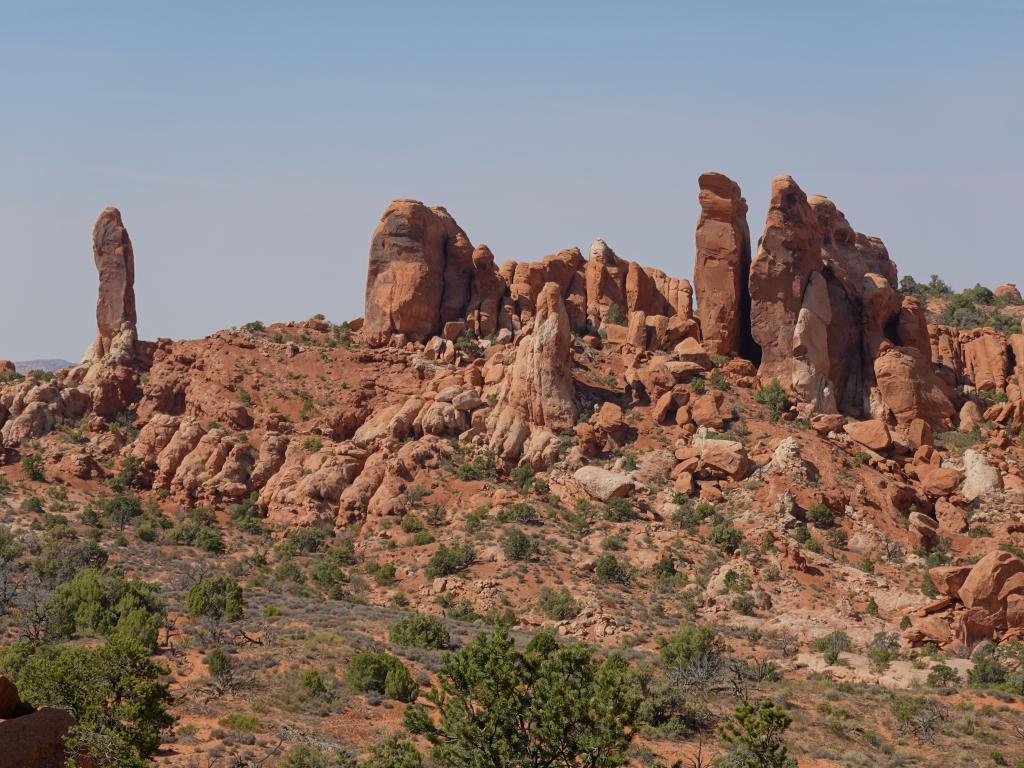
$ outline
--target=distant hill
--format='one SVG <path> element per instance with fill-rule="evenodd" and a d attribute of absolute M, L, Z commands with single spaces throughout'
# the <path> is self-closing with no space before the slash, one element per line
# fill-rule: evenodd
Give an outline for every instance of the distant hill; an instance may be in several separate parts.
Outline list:
<path fill-rule="evenodd" d="M 32 370 L 40 370 L 50 372 L 75 365 L 71 362 L 63 359 L 38 359 L 32 360 L 15 362 L 16 369 L 19 373 L 24 374 Z"/>

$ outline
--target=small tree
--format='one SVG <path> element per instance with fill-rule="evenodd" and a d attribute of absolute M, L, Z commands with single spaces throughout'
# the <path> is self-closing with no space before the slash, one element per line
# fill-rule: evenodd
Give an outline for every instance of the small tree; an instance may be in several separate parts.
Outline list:
<path fill-rule="evenodd" d="M 406 709 L 406 728 L 429 739 L 436 763 L 454 768 L 473 768 L 480 766 L 562 766 L 580 768 L 614 768 L 628 764 L 627 750 L 632 739 L 640 698 L 638 684 L 626 661 L 617 654 L 603 660 L 594 657 L 593 650 L 581 645 L 560 646 L 550 634 L 540 633 L 525 652 L 518 652 L 504 628 L 479 634 L 470 644 L 445 658 L 436 686 L 427 696 L 439 711 L 436 722 L 422 706 L 414 705 Z"/>
<path fill-rule="evenodd" d="M 141 516 L 143 512 L 143 506 L 139 497 L 131 493 L 119 493 L 113 497 L 104 501 L 101 506 L 102 512 L 118 529 L 123 531 L 127 524 L 134 518 Z"/>
<path fill-rule="evenodd" d="M 365 693 L 372 692 L 382 693 L 386 696 L 404 702 L 414 701 L 418 697 L 419 688 L 402 662 L 396 657 L 384 652 L 367 651 L 358 653 L 354 656 L 346 671 L 346 681 L 354 690 Z"/>
<path fill-rule="evenodd" d="M 186 611 L 193 620 L 205 622 L 215 640 L 219 639 L 224 622 L 233 622 L 242 618 L 244 610 L 243 588 L 232 578 L 228 576 L 207 577 L 189 589 L 186 598 Z"/>
<path fill-rule="evenodd" d="M 159 681 L 159 676 L 168 672 L 147 657 L 142 645 L 129 639 L 111 639 L 103 646 L 94 650 L 81 647 L 41 647 L 21 665 L 16 682 L 22 698 L 36 706 L 48 706 L 68 710 L 77 720 L 64 742 L 72 754 L 87 751 L 92 764 L 99 768 L 142 768 L 150 765 L 149 759 L 159 747 L 162 732 L 174 723 L 166 708 L 171 699 L 166 685 Z"/>
<path fill-rule="evenodd" d="M 769 699 L 764 699 L 757 706 L 744 698 L 733 714 L 733 720 L 722 725 L 719 732 L 724 743 L 729 746 L 736 763 L 744 768 L 795 768 L 796 762 L 789 757 L 783 736 L 792 721 L 791 717 Z"/>

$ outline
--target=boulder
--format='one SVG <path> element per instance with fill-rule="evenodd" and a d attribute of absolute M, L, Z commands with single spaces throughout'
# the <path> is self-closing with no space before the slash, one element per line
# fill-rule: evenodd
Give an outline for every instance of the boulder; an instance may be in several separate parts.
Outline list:
<path fill-rule="evenodd" d="M 596 466 L 588 465 L 576 470 L 573 476 L 578 485 L 591 497 L 603 502 L 607 501 L 612 498 L 624 496 L 633 490 L 634 484 L 631 478 L 627 475 L 615 472 Z"/>
<path fill-rule="evenodd" d="M 1007 303 L 1018 304 L 1024 303 L 1021 293 L 1015 284 L 1011 283 L 1007 283 L 999 286 L 993 290 L 995 297 L 1007 301 Z"/>
<path fill-rule="evenodd" d="M 892 444 L 891 436 L 887 426 L 883 421 L 875 419 L 857 422 L 852 422 L 845 425 L 844 430 L 852 440 L 876 452 L 886 451 Z"/>
<path fill-rule="evenodd" d="M 0 768 L 64 768 L 67 757 L 64 746 L 64 737 L 75 721 L 72 716 L 63 710 L 44 708 L 20 717 L 0 722 Z"/>
<path fill-rule="evenodd" d="M 16 685 L 5 676 L 0 675 L 0 720 L 12 718 L 18 714 L 21 703 Z"/>
<path fill-rule="evenodd" d="M 980 608 L 990 613 L 999 611 L 1001 607 L 1000 594 L 1007 580 L 1014 575 L 1024 573 L 1024 560 L 1008 552 L 997 550 L 986 555 L 973 566 L 958 591 L 958 597 L 967 609 Z"/>
<path fill-rule="evenodd" d="M 746 476 L 750 463 L 744 446 L 737 441 L 717 439 L 711 439 L 698 435 L 695 441 L 695 446 L 699 451 L 699 462 L 697 472 L 698 476 L 707 479 L 719 479 L 726 478 L 736 480 L 741 479 Z"/>
<path fill-rule="evenodd" d="M 986 495 L 1003 490 L 1002 477 L 998 469 L 990 464 L 985 455 L 973 449 L 967 449 L 964 453 L 963 459 L 964 467 L 964 483 L 959 494 L 969 503 Z"/>
<path fill-rule="evenodd" d="M 929 574 L 939 593 L 943 595 L 959 599 L 959 591 L 971 572 L 973 566 L 939 566 L 929 570 Z"/>
<path fill-rule="evenodd" d="M 931 497 L 943 497 L 951 495 L 956 491 L 963 479 L 963 475 L 957 470 L 953 468 L 947 468 L 930 464 L 922 464 L 914 467 L 919 479 L 923 490 Z"/>

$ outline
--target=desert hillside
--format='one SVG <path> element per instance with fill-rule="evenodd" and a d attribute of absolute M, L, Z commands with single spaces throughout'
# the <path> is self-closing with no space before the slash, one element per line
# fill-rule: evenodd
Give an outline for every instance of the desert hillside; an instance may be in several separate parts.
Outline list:
<path fill-rule="evenodd" d="M 856 231 L 835 203 L 776 176 L 762 230 L 752 238 L 741 188 L 721 173 L 701 175 L 692 280 L 640 265 L 599 240 L 527 262 L 499 261 L 443 208 L 401 198 L 388 206 L 371 236 L 364 314 L 342 321 L 328 308 L 304 321 L 239 318 L 239 326 L 197 340 L 138 339 L 134 279 L 146 271 L 117 209 L 103 210 L 92 235 L 99 282 L 96 337 L 80 364 L 51 372 L 0 367 L 0 767 L 61 765 L 297 768 L 475 766 L 1024 766 L 1024 302 L 1013 284 L 955 292 L 934 275 L 927 284 L 902 277 L 881 239 Z"/>

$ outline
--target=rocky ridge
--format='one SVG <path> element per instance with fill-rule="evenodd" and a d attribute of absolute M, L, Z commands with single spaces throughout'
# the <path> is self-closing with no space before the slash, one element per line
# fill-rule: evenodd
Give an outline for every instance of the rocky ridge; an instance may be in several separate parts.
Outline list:
<path fill-rule="evenodd" d="M 303 323 L 227 330 L 199 341 L 137 340 L 132 244 L 117 209 L 103 211 L 92 236 L 99 279 L 96 340 L 79 365 L 51 376 L 18 377 L 8 370 L 0 392 L 0 445 L 8 464 L 35 450 L 60 474 L 90 483 L 108 478 L 125 458 L 137 463 L 140 486 L 186 506 L 207 505 L 219 509 L 248 500 L 278 532 L 297 526 L 377 531 L 407 511 L 407 490 L 456 460 L 491 460 L 499 473 L 522 467 L 548 475 L 552 493 L 570 506 L 581 497 L 603 502 L 627 494 L 638 499 L 653 525 L 668 518 L 676 495 L 717 503 L 730 493 L 750 493 L 750 530 L 784 541 L 806 510 L 823 503 L 847 516 L 863 550 L 893 536 L 908 550 L 932 551 L 945 540 L 974 553 L 966 519 L 985 520 L 1011 541 L 1024 480 L 1014 437 L 1024 424 L 1024 335 L 928 325 L 920 302 L 899 292 L 896 267 L 880 239 L 857 233 L 831 200 L 805 194 L 791 177 L 776 177 L 763 233 L 752 248 L 740 187 L 720 173 L 700 177 L 694 284 L 621 258 L 602 240 L 535 261 L 498 264 L 487 245 L 475 245 L 447 210 L 404 199 L 389 205 L 371 239 L 364 317 L 337 327 L 315 317 Z M 977 577 L 991 583 L 980 603 L 953 586 L 937 604 L 890 606 L 909 619 L 908 642 L 964 643 L 1024 634 L 1016 580 Z M 757 446 L 748 447 L 734 428 L 772 385 L 783 400 Z M 816 571 L 815 557 L 788 543 L 778 554 L 781 568 L 798 575 Z M 872 475 L 849 488 L 839 475 L 853 465 L 824 466 L 829 449 L 871 468 Z M 986 441 L 959 455 L 936 444 L 935 434 L 982 435 Z M 264 372 L 274 366 L 303 379 L 301 388 Z M 624 464 L 623 447 L 641 450 L 638 467 Z M 759 484 L 756 494 L 740 485 L 751 478 Z M 807 478 L 806 486 L 790 488 L 792 477 Z M 936 572 L 936 585 L 957 582 Z"/>

